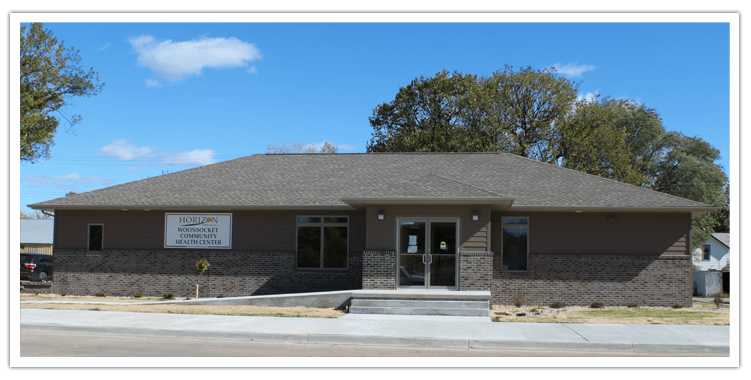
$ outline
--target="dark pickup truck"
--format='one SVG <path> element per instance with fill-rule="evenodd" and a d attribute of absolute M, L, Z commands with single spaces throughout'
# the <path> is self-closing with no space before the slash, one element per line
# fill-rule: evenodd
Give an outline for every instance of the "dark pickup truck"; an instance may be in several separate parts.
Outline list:
<path fill-rule="evenodd" d="M 20 259 L 20 279 L 30 281 L 48 281 L 52 280 L 53 270 L 53 256 L 42 254 L 34 254 L 22 253 Z"/>

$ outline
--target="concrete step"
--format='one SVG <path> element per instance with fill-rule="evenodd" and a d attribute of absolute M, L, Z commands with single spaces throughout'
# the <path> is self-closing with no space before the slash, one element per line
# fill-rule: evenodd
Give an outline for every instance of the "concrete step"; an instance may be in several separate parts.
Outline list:
<path fill-rule="evenodd" d="M 448 316 L 480 316 L 485 317 L 489 316 L 489 312 L 487 308 L 442 308 L 420 307 L 376 307 L 354 306 L 350 306 L 349 312 L 353 314 L 387 314 L 410 315 L 425 315 Z"/>
<path fill-rule="evenodd" d="M 490 298 L 490 291 L 463 291 L 441 290 L 428 290 L 400 289 L 398 290 L 359 290 L 353 291 L 352 297 L 359 299 L 395 299 L 418 300 L 456 300 L 469 301 L 473 300 L 480 301 L 488 301 Z"/>
<path fill-rule="evenodd" d="M 393 307 L 422 308 L 442 308 L 457 309 L 461 308 L 480 309 L 489 309 L 489 301 L 461 300 L 425 300 L 403 299 L 369 299 L 353 298 L 351 302 L 351 306 L 374 307 Z"/>

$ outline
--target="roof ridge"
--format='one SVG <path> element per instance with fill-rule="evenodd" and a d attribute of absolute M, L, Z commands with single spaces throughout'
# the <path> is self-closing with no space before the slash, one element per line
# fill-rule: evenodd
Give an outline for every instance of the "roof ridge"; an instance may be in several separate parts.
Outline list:
<path fill-rule="evenodd" d="M 503 195 L 493 191 L 471 184 L 451 178 L 440 175 L 433 172 L 431 172 L 427 174 L 430 175 L 434 176 L 450 181 L 457 183 L 485 192 L 489 194 L 495 195 L 501 197 L 503 197 Z"/>
<path fill-rule="evenodd" d="M 500 154 L 509 155 L 518 158 L 524 159 L 544 166 L 562 170 L 569 171 L 583 175 L 596 178 L 596 179 L 612 183 L 633 187 L 639 190 L 655 193 L 684 201 L 694 202 L 706 206 L 711 206 L 705 203 L 655 190 L 650 188 L 639 186 L 629 183 L 584 172 L 579 170 L 573 169 L 534 159 L 524 156 L 506 152 L 497 152 Z"/>
<path fill-rule="evenodd" d="M 311 153 L 303 152 L 290 152 L 286 153 L 265 153 L 257 154 L 255 155 L 268 156 L 334 156 L 357 155 L 463 155 L 496 155 L 500 152 L 341 152 L 329 153 L 309 152 Z"/>

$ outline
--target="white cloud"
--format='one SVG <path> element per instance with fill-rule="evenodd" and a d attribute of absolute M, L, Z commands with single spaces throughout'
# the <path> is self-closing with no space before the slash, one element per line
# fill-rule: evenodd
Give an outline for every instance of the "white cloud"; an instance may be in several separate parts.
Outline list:
<path fill-rule="evenodd" d="M 144 83 L 146 87 L 151 88 L 161 87 L 161 82 L 158 81 L 158 80 L 150 78 L 147 78 L 144 82 Z"/>
<path fill-rule="evenodd" d="M 122 160 L 132 160 L 151 156 L 155 152 L 152 148 L 145 146 L 136 146 L 124 139 L 118 139 L 104 146 L 99 149 L 99 153 L 103 155 L 113 157 Z"/>
<path fill-rule="evenodd" d="M 86 185 L 107 185 L 111 183 L 111 180 L 107 178 L 98 176 L 82 176 L 76 172 L 69 173 L 57 176 L 43 175 L 26 176 L 24 179 L 28 185 L 37 186 L 63 186 Z"/>
<path fill-rule="evenodd" d="M 170 165 L 206 165 L 215 162 L 214 156 L 215 154 L 214 150 L 210 149 L 195 149 L 193 150 L 187 151 L 165 156 L 163 162 Z"/>
<path fill-rule="evenodd" d="M 564 64 L 557 63 L 551 66 L 551 68 L 554 71 L 566 77 L 580 77 L 585 73 L 596 69 L 596 66 L 587 64 Z"/>
<path fill-rule="evenodd" d="M 128 40 L 137 54 L 139 64 L 151 70 L 161 78 L 174 81 L 193 75 L 200 75 L 203 69 L 237 68 L 248 67 L 251 63 L 261 59 L 261 54 L 256 46 L 233 37 L 225 38 L 210 38 L 204 37 L 197 39 L 182 41 L 163 40 L 159 41 L 147 34 Z"/>
<path fill-rule="evenodd" d="M 338 153 L 353 151 L 354 147 L 349 144 L 336 144 L 325 140 L 319 143 L 307 143 L 303 144 L 299 143 L 295 144 L 271 145 L 267 146 L 266 152 L 271 154 L 294 153 L 319 153 L 325 144 L 333 145 Z"/>
<path fill-rule="evenodd" d="M 581 93 L 577 95 L 577 101 L 583 101 L 587 103 L 591 103 L 595 101 L 596 101 L 599 96 L 599 92 L 595 91 L 590 91 L 583 94 Z"/>

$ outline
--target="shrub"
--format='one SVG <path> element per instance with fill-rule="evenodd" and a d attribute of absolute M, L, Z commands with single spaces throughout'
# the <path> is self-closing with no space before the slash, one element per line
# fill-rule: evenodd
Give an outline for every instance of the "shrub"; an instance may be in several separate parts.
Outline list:
<path fill-rule="evenodd" d="M 512 299 L 512 304 L 517 307 L 525 306 L 524 305 L 528 303 L 527 302 L 527 297 L 523 295 L 519 294 L 516 294 Z"/>
<path fill-rule="evenodd" d="M 713 301 L 716 307 L 717 308 L 719 308 L 721 306 L 722 302 L 722 296 L 719 294 L 718 294 L 714 296 Z"/>
<path fill-rule="evenodd" d="M 102 292 L 98 292 L 94 295 L 97 297 L 105 297 L 106 295 L 106 294 Z"/>
<path fill-rule="evenodd" d="M 143 293 L 142 292 L 138 292 L 134 294 L 133 297 L 136 298 L 141 298 L 143 297 Z"/>
<path fill-rule="evenodd" d="M 630 303 L 626 305 L 628 308 L 637 308 L 640 306 L 636 303 Z"/>
<path fill-rule="evenodd" d="M 554 309 L 557 309 L 565 307 L 565 304 L 561 302 L 552 302 L 554 303 L 550 304 L 550 307 Z"/>
<path fill-rule="evenodd" d="M 599 309 L 604 307 L 604 304 L 600 302 L 593 302 L 590 304 L 590 308 Z"/>
<path fill-rule="evenodd" d="M 672 306 L 673 309 L 678 309 L 683 308 L 683 306 L 678 304 L 675 304 L 673 305 Z"/>
<path fill-rule="evenodd" d="M 174 294 L 170 293 L 166 293 L 162 295 L 162 299 L 166 300 L 170 300 L 174 299 Z"/>

